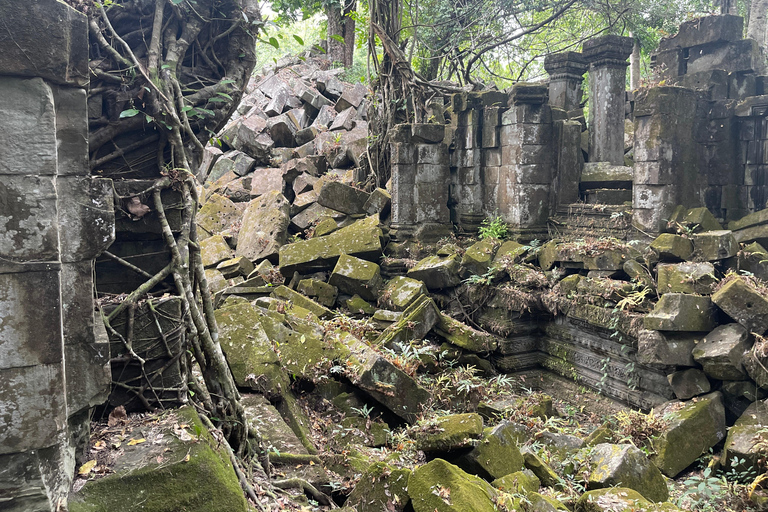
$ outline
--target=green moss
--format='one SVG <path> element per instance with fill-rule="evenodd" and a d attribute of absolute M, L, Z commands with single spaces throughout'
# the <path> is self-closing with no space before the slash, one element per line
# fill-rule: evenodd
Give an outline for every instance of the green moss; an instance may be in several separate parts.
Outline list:
<path fill-rule="evenodd" d="M 481 415 L 474 413 L 467 413 L 443 416 L 431 424 L 425 427 L 414 435 L 417 449 L 429 452 L 444 451 L 466 447 L 470 445 L 483 434 L 483 421 Z"/>
<path fill-rule="evenodd" d="M 463 471 L 459 468 L 441 459 L 435 459 L 427 464 L 419 467 L 412 472 L 408 484 L 408 493 L 411 498 L 415 512 L 496 512 L 494 501 L 497 496 L 497 491 L 485 481 Z"/>
<path fill-rule="evenodd" d="M 621 487 L 613 487 L 615 488 L 593 490 L 585 493 L 577 500 L 574 510 L 576 512 L 674 512 L 680 509 L 669 503 L 654 504 L 645 499 L 642 495 L 632 489 Z"/>
<path fill-rule="evenodd" d="M 402 511 L 410 500 L 407 491 L 408 481 L 412 471 L 404 468 L 395 468 L 378 461 L 367 470 L 350 495 L 345 505 L 352 506 L 359 512 L 380 512 L 386 510 L 393 510 L 388 504 L 394 507 L 395 511 Z"/>
<path fill-rule="evenodd" d="M 529 470 L 523 470 L 514 472 L 497 479 L 491 482 L 493 486 L 505 492 L 513 494 L 526 494 L 538 491 L 541 484 L 539 479 Z"/>
<path fill-rule="evenodd" d="M 178 410 L 179 424 L 189 424 L 189 430 L 200 433 L 197 441 L 181 441 L 169 432 L 163 437 L 172 440 L 162 455 L 163 463 L 154 462 L 122 470 L 101 479 L 89 481 L 82 490 L 70 497 L 69 508 L 70 512 L 131 512 L 135 511 L 150 512 L 178 512 L 247 511 L 248 507 L 238 481 L 228 457 L 204 427 L 191 406 Z"/>

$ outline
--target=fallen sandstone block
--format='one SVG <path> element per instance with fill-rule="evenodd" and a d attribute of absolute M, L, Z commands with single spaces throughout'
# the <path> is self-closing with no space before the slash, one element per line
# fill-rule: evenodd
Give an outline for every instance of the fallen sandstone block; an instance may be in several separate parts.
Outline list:
<path fill-rule="evenodd" d="M 379 265 L 365 260 L 344 254 L 341 254 L 333 270 L 329 279 L 329 284 L 335 286 L 343 292 L 352 295 L 356 294 L 366 300 L 376 301 L 383 283 L 381 278 Z"/>
<path fill-rule="evenodd" d="M 712 295 L 712 301 L 729 316 L 741 324 L 750 331 L 761 335 L 768 330 L 768 296 L 754 285 L 737 275 Z"/>
<path fill-rule="evenodd" d="M 654 309 L 644 319 L 644 328 L 663 331 L 692 331 L 696 332 L 712 330 L 716 325 L 712 303 L 709 297 L 677 293 L 665 293 L 661 298 Z"/>

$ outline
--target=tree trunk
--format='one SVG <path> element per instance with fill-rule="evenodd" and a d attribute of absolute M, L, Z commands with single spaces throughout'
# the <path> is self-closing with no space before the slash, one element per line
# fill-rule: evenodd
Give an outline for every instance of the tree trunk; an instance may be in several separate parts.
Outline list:
<path fill-rule="evenodd" d="M 326 7 L 327 23 L 327 37 L 328 57 L 333 67 L 339 67 L 344 65 L 345 57 L 345 45 L 343 19 L 341 4 L 334 2 L 329 2 Z"/>
<path fill-rule="evenodd" d="M 737 0 L 720 0 L 720 8 L 721 14 L 727 14 L 738 15 L 738 11 Z"/>
<path fill-rule="evenodd" d="M 633 51 L 630 58 L 630 90 L 634 91 L 640 87 L 640 60 L 641 62 L 640 47 L 639 40 L 635 38 L 634 43 Z"/>
<path fill-rule="evenodd" d="M 355 20 L 351 15 L 356 9 L 357 0 L 350 0 L 344 11 L 343 26 L 345 50 L 344 59 L 344 67 L 348 68 L 352 66 L 353 62 L 355 46 L 355 30 L 356 24 Z"/>
<path fill-rule="evenodd" d="M 751 0 L 749 19 L 747 30 L 747 37 L 756 40 L 762 49 L 766 50 L 766 44 L 768 25 L 768 0 Z"/>

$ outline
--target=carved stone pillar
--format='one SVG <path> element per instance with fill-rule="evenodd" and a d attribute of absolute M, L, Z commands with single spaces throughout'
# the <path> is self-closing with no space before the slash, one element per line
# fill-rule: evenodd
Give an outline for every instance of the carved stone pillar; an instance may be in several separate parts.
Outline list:
<path fill-rule="evenodd" d="M 590 162 L 607 162 L 619 166 L 623 165 L 626 74 L 628 64 L 627 60 L 633 49 L 633 38 L 609 35 L 592 39 L 584 43 L 582 52 L 589 65 L 590 150 Z"/>
<path fill-rule="evenodd" d="M 545 69 L 550 76 L 549 89 L 549 102 L 551 106 L 558 107 L 568 111 L 579 109 L 583 94 L 582 88 L 583 74 L 587 71 L 588 65 L 581 53 L 575 52 L 564 52 L 549 55 L 545 58 L 544 65 Z"/>

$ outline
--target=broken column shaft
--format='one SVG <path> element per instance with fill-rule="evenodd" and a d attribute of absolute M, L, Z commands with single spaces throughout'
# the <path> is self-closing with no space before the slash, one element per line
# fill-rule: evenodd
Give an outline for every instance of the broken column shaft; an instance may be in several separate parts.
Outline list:
<path fill-rule="evenodd" d="M 565 52 L 549 55 L 545 58 L 544 67 L 550 77 L 549 86 L 549 102 L 551 106 L 558 107 L 568 111 L 580 108 L 583 94 L 582 88 L 583 76 L 589 66 L 580 52 Z"/>

